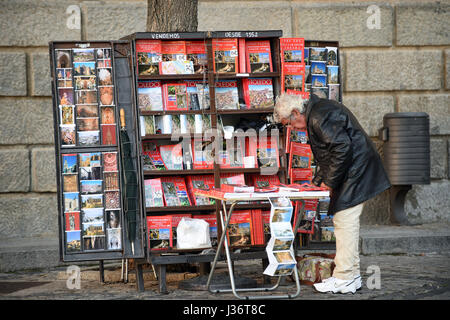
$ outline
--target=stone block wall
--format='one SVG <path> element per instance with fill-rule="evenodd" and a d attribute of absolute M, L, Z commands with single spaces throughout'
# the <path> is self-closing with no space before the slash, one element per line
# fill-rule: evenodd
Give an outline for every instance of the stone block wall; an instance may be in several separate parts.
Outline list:
<path fill-rule="evenodd" d="M 449 100 L 450 78 L 450 4 L 446 1 L 356 1 L 344 0 L 332 2 L 318 1 L 235 1 L 199 0 L 198 12 L 199 30 L 258 30 L 281 29 L 285 37 L 296 36 L 319 40 L 339 40 L 342 49 L 344 102 L 352 110 L 381 149 L 381 144 L 376 138 L 384 114 L 389 112 L 410 111 L 425 111 L 431 116 L 432 181 L 430 185 L 414 186 L 408 195 L 406 209 L 412 220 L 421 223 L 444 220 L 449 221 L 450 197 L 449 169 L 450 161 L 450 105 Z M 100 40 L 117 39 L 132 32 L 146 31 L 147 0 L 114 0 L 92 1 L 70 0 L 2 0 L 0 12 L 0 170 L 0 270 L 12 270 L 18 265 L 53 265 L 58 262 L 57 241 L 50 249 L 57 253 L 44 255 L 48 261 L 43 263 L 37 255 L 24 255 L 28 261 L 20 261 L 20 255 L 1 254 L 4 247 L 35 247 L 38 241 L 58 238 L 52 104 L 48 49 L 48 42 L 54 40 Z M 388 224 L 388 196 L 385 192 L 367 205 L 362 222 L 366 224 Z M 369 5 L 376 5 L 368 12 Z"/>

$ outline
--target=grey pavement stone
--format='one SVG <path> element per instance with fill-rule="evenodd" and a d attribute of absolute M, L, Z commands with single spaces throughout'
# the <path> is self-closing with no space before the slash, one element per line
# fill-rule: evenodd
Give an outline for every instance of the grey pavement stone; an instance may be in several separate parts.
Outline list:
<path fill-rule="evenodd" d="M 55 156 L 55 152 L 54 148 L 33 148 L 31 151 L 31 181 L 32 191 L 41 192 L 56 192 Z"/>
<path fill-rule="evenodd" d="M 78 1 L 64 0 L 22 0 L 18 1 L 14 0 L 2 0 L 2 9 L 0 12 L 0 46 L 48 46 L 48 41 L 67 40 L 74 40 L 76 41 L 81 39 L 81 29 L 69 29 L 67 22 L 73 14 L 70 10 L 68 11 L 70 5 L 78 5 Z"/>
<path fill-rule="evenodd" d="M 22 246 L 25 248 L 31 244 L 23 240 L 25 238 L 47 238 L 49 237 L 54 238 L 58 236 L 58 215 L 56 195 L 49 193 L 43 193 L 41 194 L 26 194 L 0 195 L 0 238 L 3 244 L 0 247 L 4 247 L 4 241 L 8 239 L 16 239 L 22 241 Z"/>
<path fill-rule="evenodd" d="M 430 118 L 430 134 L 435 135 L 441 135 L 450 134 L 450 117 L 448 116 L 450 113 L 450 96 L 447 94 L 440 94 L 432 95 L 426 94 L 422 95 L 418 94 L 412 95 L 399 95 L 398 104 L 399 112 L 425 112 L 429 114 Z"/>
<path fill-rule="evenodd" d="M 353 95 L 343 95 L 343 104 L 352 111 L 365 131 L 372 137 L 378 136 L 378 129 L 383 126 L 383 117 L 386 113 L 390 113 L 394 112 L 394 97 L 390 95 L 363 96 L 361 95 L 357 96 Z"/>
<path fill-rule="evenodd" d="M 31 53 L 31 72 L 33 81 L 32 96 L 52 96 L 52 91 L 50 69 L 50 61 L 48 53 Z"/>
<path fill-rule="evenodd" d="M 422 45 L 446 45 L 450 44 L 450 27 L 448 23 L 450 20 L 450 4 L 443 2 L 436 2 L 424 4 L 398 4 L 396 8 L 396 16 L 397 32 L 396 37 L 397 41 L 397 45 L 411 45 L 415 46 Z"/>
<path fill-rule="evenodd" d="M 442 52 L 439 50 L 413 50 L 402 49 L 398 50 L 374 51 L 346 51 L 346 91 L 381 91 L 404 90 L 436 90 L 441 88 L 442 60 Z"/>
<path fill-rule="evenodd" d="M 7 96 L 26 96 L 27 94 L 26 64 L 26 57 L 25 53 L 21 52 L 2 52 L 0 55 L 0 95 Z"/>
<path fill-rule="evenodd" d="M 393 9 L 390 5 L 382 4 L 377 4 L 379 11 L 380 22 L 379 29 L 375 28 L 370 28 L 374 12 L 367 12 L 370 4 L 360 3 L 315 3 L 311 4 L 298 2 L 292 2 L 292 6 L 296 23 L 293 27 L 295 35 L 312 40 L 328 40 L 339 41 L 339 47 L 381 46 L 392 46 L 392 41 L 394 24 L 393 15 Z"/>
<path fill-rule="evenodd" d="M 450 197 L 448 196 L 450 193 L 450 180 L 439 180 L 437 181 L 431 181 L 431 184 L 427 185 L 413 185 L 412 189 L 408 192 L 406 196 L 404 209 L 409 221 L 412 223 L 427 223 L 440 221 L 445 222 L 450 221 L 449 211 L 450 213 Z"/>
<path fill-rule="evenodd" d="M 147 17 L 147 1 L 142 0 L 136 1 L 111 1 L 107 2 L 103 1 L 85 1 L 81 2 L 81 8 L 84 19 L 84 27 L 86 31 L 86 40 L 114 40 L 133 33 L 146 31 Z"/>
<path fill-rule="evenodd" d="M 30 185 L 30 172 L 29 168 L 30 166 L 29 153 L 28 149 L 18 148 L 12 149 L 0 149 L 0 192 L 28 192 Z"/>
<path fill-rule="evenodd" d="M 228 1 L 224 2 L 198 2 L 198 31 L 223 31 L 227 30 L 234 31 L 244 31 L 249 30 L 253 31 L 264 30 L 282 30 L 284 38 L 292 36 L 291 13 L 291 9 L 289 3 L 282 1 Z"/>
<path fill-rule="evenodd" d="M 46 99 L 20 98 L 16 99 L 10 98 L 0 99 L 0 106 L 2 114 L 0 118 L 0 144 L 53 144 L 54 139 L 52 101 L 50 98 Z"/>

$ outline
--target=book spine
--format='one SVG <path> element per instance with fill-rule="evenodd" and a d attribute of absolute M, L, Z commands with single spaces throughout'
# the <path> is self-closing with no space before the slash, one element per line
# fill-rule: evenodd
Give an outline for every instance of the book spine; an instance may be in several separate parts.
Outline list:
<path fill-rule="evenodd" d="M 246 47 L 245 38 L 239 38 L 238 41 L 238 46 L 239 54 L 238 52 L 239 58 L 239 73 L 245 73 L 247 72 L 246 65 Z"/>

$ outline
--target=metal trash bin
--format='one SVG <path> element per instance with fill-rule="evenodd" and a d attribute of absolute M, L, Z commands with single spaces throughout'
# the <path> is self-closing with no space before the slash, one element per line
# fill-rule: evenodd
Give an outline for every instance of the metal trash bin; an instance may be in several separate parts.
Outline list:
<path fill-rule="evenodd" d="M 411 189 L 413 184 L 430 184 L 430 145 L 429 114 L 421 112 L 400 112 L 386 114 L 383 119 L 383 127 L 379 131 L 379 138 L 383 141 L 384 165 L 390 180 L 392 186 L 390 190 L 390 212 L 391 222 L 397 224 L 410 224 L 404 212 L 404 203 L 407 192 Z"/>

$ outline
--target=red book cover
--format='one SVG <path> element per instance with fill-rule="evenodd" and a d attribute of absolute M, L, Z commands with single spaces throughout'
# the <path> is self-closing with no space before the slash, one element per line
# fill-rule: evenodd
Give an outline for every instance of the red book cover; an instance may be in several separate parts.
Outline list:
<path fill-rule="evenodd" d="M 296 63 L 289 64 L 285 64 L 282 66 L 281 87 L 281 92 L 286 92 L 287 90 L 300 91 L 305 91 L 304 88 L 305 76 L 304 78 L 305 72 L 305 68 L 304 64 Z"/>
<path fill-rule="evenodd" d="M 271 236 L 270 223 L 270 215 L 271 211 L 269 210 L 262 210 L 261 214 L 264 232 L 264 242 L 266 243 L 270 240 Z"/>
<path fill-rule="evenodd" d="M 209 141 L 205 141 L 198 139 L 193 139 L 191 145 L 192 149 L 193 161 L 193 169 L 214 169 L 214 159 L 212 145 Z"/>
<path fill-rule="evenodd" d="M 275 167 L 280 167 L 279 152 L 278 143 L 277 139 L 271 136 L 270 137 L 258 136 L 257 152 L 258 164 L 260 168 Z"/>
<path fill-rule="evenodd" d="M 81 230 L 80 227 L 80 212 L 66 212 L 65 215 L 65 231 L 70 231 Z"/>
<path fill-rule="evenodd" d="M 246 40 L 246 68 L 249 73 L 273 72 L 270 44 L 270 40 L 262 40 L 252 41 Z"/>
<path fill-rule="evenodd" d="M 291 142 L 296 142 L 300 143 L 307 144 L 308 140 L 307 131 L 302 131 L 294 130 L 289 126 L 288 125 L 286 132 L 286 153 L 290 153 L 290 146 Z"/>
<path fill-rule="evenodd" d="M 299 169 L 311 169 L 311 161 L 312 153 L 310 145 L 296 142 L 291 142 L 290 152 L 289 159 L 289 174 L 292 170 Z"/>
<path fill-rule="evenodd" d="M 169 111 L 173 110 L 177 111 L 183 111 L 188 110 L 188 103 L 187 88 L 185 83 L 169 83 L 167 84 L 163 84 L 163 88 L 164 110 Z"/>
<path fill-rule="evenodd" d="M 172 247 L 175 248 L 176 248 L 177 242 L 177 229 L 178 225 L 182 218 L 187 217 L 185 218 L 190 218 L 193 216 L 190 214 L 174 214 L 170 215 L 172 218 L 172 231 L 171 229 L 172 235 Z"/>
<path fill-rule="evenodd" d="M 238 43 L 239 67 L 239 73 L 247 73 L 246 64 L 246 42 L 245 38 L 238 38 Z"/>
<path fill-rule="evenodd" d="M 162 41 L 161 50 L 162 57 L 162 61 L 171 61 L 186 60 L 186 42 L 184 41 L 178 40 L 176 41 Z"/>
<path fill-rule="evenodd" d="M 207 72 L 207 62 L 206 43 L 203 41 L 186 41 L 186 48 L 187 60 L 191 61 L 193 62 L 194 72 L 196 74 L 201 74 Z"/>
<path fill-rule="evenodd" d="M 312 173 L 312 169 L 291 169 L 289 173 L 291 183 L 296 184 L 311 183 L 313 174 Z"/>
<path fill-rule="evenodd" d="M 142 147 L 143 170 L 145 171 L 152 170 L 167 170 L 167 167 L 166 167 L 159 151 L 159 149 L 155 142 L 147 141 L 149 142 L 143 142 Z"/>
<path fill-rule="evenodd" d="M 162 177 L 161 182 L 163 190 L 164 198 L 166 206 L 192 206 L 188 195 L 187 189 L 184 178 L 180 177 Z"/>
<path fill-rule="evenodd" d="M 270 108 L 274 107 L 273 83 L 271 78 L 243 78 L 242 81 L 244 99 L 247 109 L 259 109 Z"/>
<path fill-rule="evenodd" d="M 149 247 L 151 251 L 166 250 L 173 246 L 172 239 L 172 217 L 169 215 L 165 216 L 148 216 L 147 219 L 148 239 L 149 243 Z"/>
<path fill-rule="evenodd" d="M 241 246 L 250 246 L 254 244 L 252 237 L 252 228 L 253 230 L 251 215 L 251 210 L 239 210 L 233 212 L 227 230 L 229 245 L 234 247 Z"/>
<path fill-rule="evenodd" d="M 157 179 L 145 179 L 144 181 L 145 201 L 145 205 L 147 208 L 150 207 L 163 207 L 164 205 L 163 194 L 161 181 L 158 177 Z"/>
<path fill-rule="evenodd" d="M 303 99 L 309 99 L 310 95 L 310 93 L 308 92 L 297 91 L 295 90 L 287 89 L 286 92 L 287 94 L 294 95 L 301 95 Z"/>
<path fill-rule="evenodd" d="M 241 185 L 245 185 L 245 177 L 243 173 L 239 174 L 233 173 L 223 173 L 221 174 L 220 175 L 220 181 L 221 185 L 226 184 Z"/>
<path fill-rule="evenodd" d="M 214 175 L 190 175 L 186 177 L 187 190 L 191 199 L 191 202 L 198 206 L 199 205 L 210 205 L 215 204 L 215 200 L 207 197 L 195 195 L 194 192 L 195 189 L 206 190 L 212 190 L 214 187 Z"/>
<path fill-rule="evenodd" d="M 280 184 L 280 181 L 278 175 L 265 175 L 253 174 L 255 175 L 251 175 L 251 181 L 252 185 L 256 188 L 266 188 L 272 186 L 276 186 Z"/>
<path fill-rule="evenodd" d="M 254 209 L 256 210 L 252 210 L 252 217 L 254 236 L 254 244 L 257 245 L 264 245 L 264 229 L 262 217 L 262 213 L 261 209 Z"/>
<path fill-rule="evenodd" d="M 182 153 L 182 145 L 183 144 L 179 143 L 178 144 L 166 145 L 160 145 L 159 148 L 159 152 L 163 161 L 165 165 L 168 170 L 183 170 Z"/>
<path fill-rule="evenodd" d="M 304 38 L 280 38 L 280 55 L 282 59 L 282 64 L 289 63 L 305 63 L 304 58 Z"/>
<path fill-rule="evenodd" d="M 238 42 L 237 38 L 226 38 L 224 39 L 212 39 L 212 46 L 214 58 L 214 73 L 238 73 Z"/>
<path fill-rule="evenodd" d="M 234 184 L 221 184 L 221 188 L 220 186 L 221 191 L 228 193 L 253 193 L 254 191 L 254 187 L 252 186 L 248 186 L 240 184 L 236 185 Z"/>
<path fill-rule="evenodd" d="M 314 231 L 314 227 L 316 211 L 318 203 L 318 199 L 313 199 L 309 200 L 305 200 L 304 216 L 303 216 L 298 229 L 297 232 L 301 233 L 305 233 L 312 234 Z M 294 205 L 294 219 L 293 223 L 295 227 L 295 225 L 299 216 L 300 209 L 301 205 L 300 201 L 296 201 Z"/>
<path fill-rule="evenodd" d="M 161 61 L 161 40 L 136 40 L 136 49 L 138 69 L 138 75 L 159 75 L 159 64 Z"/>

